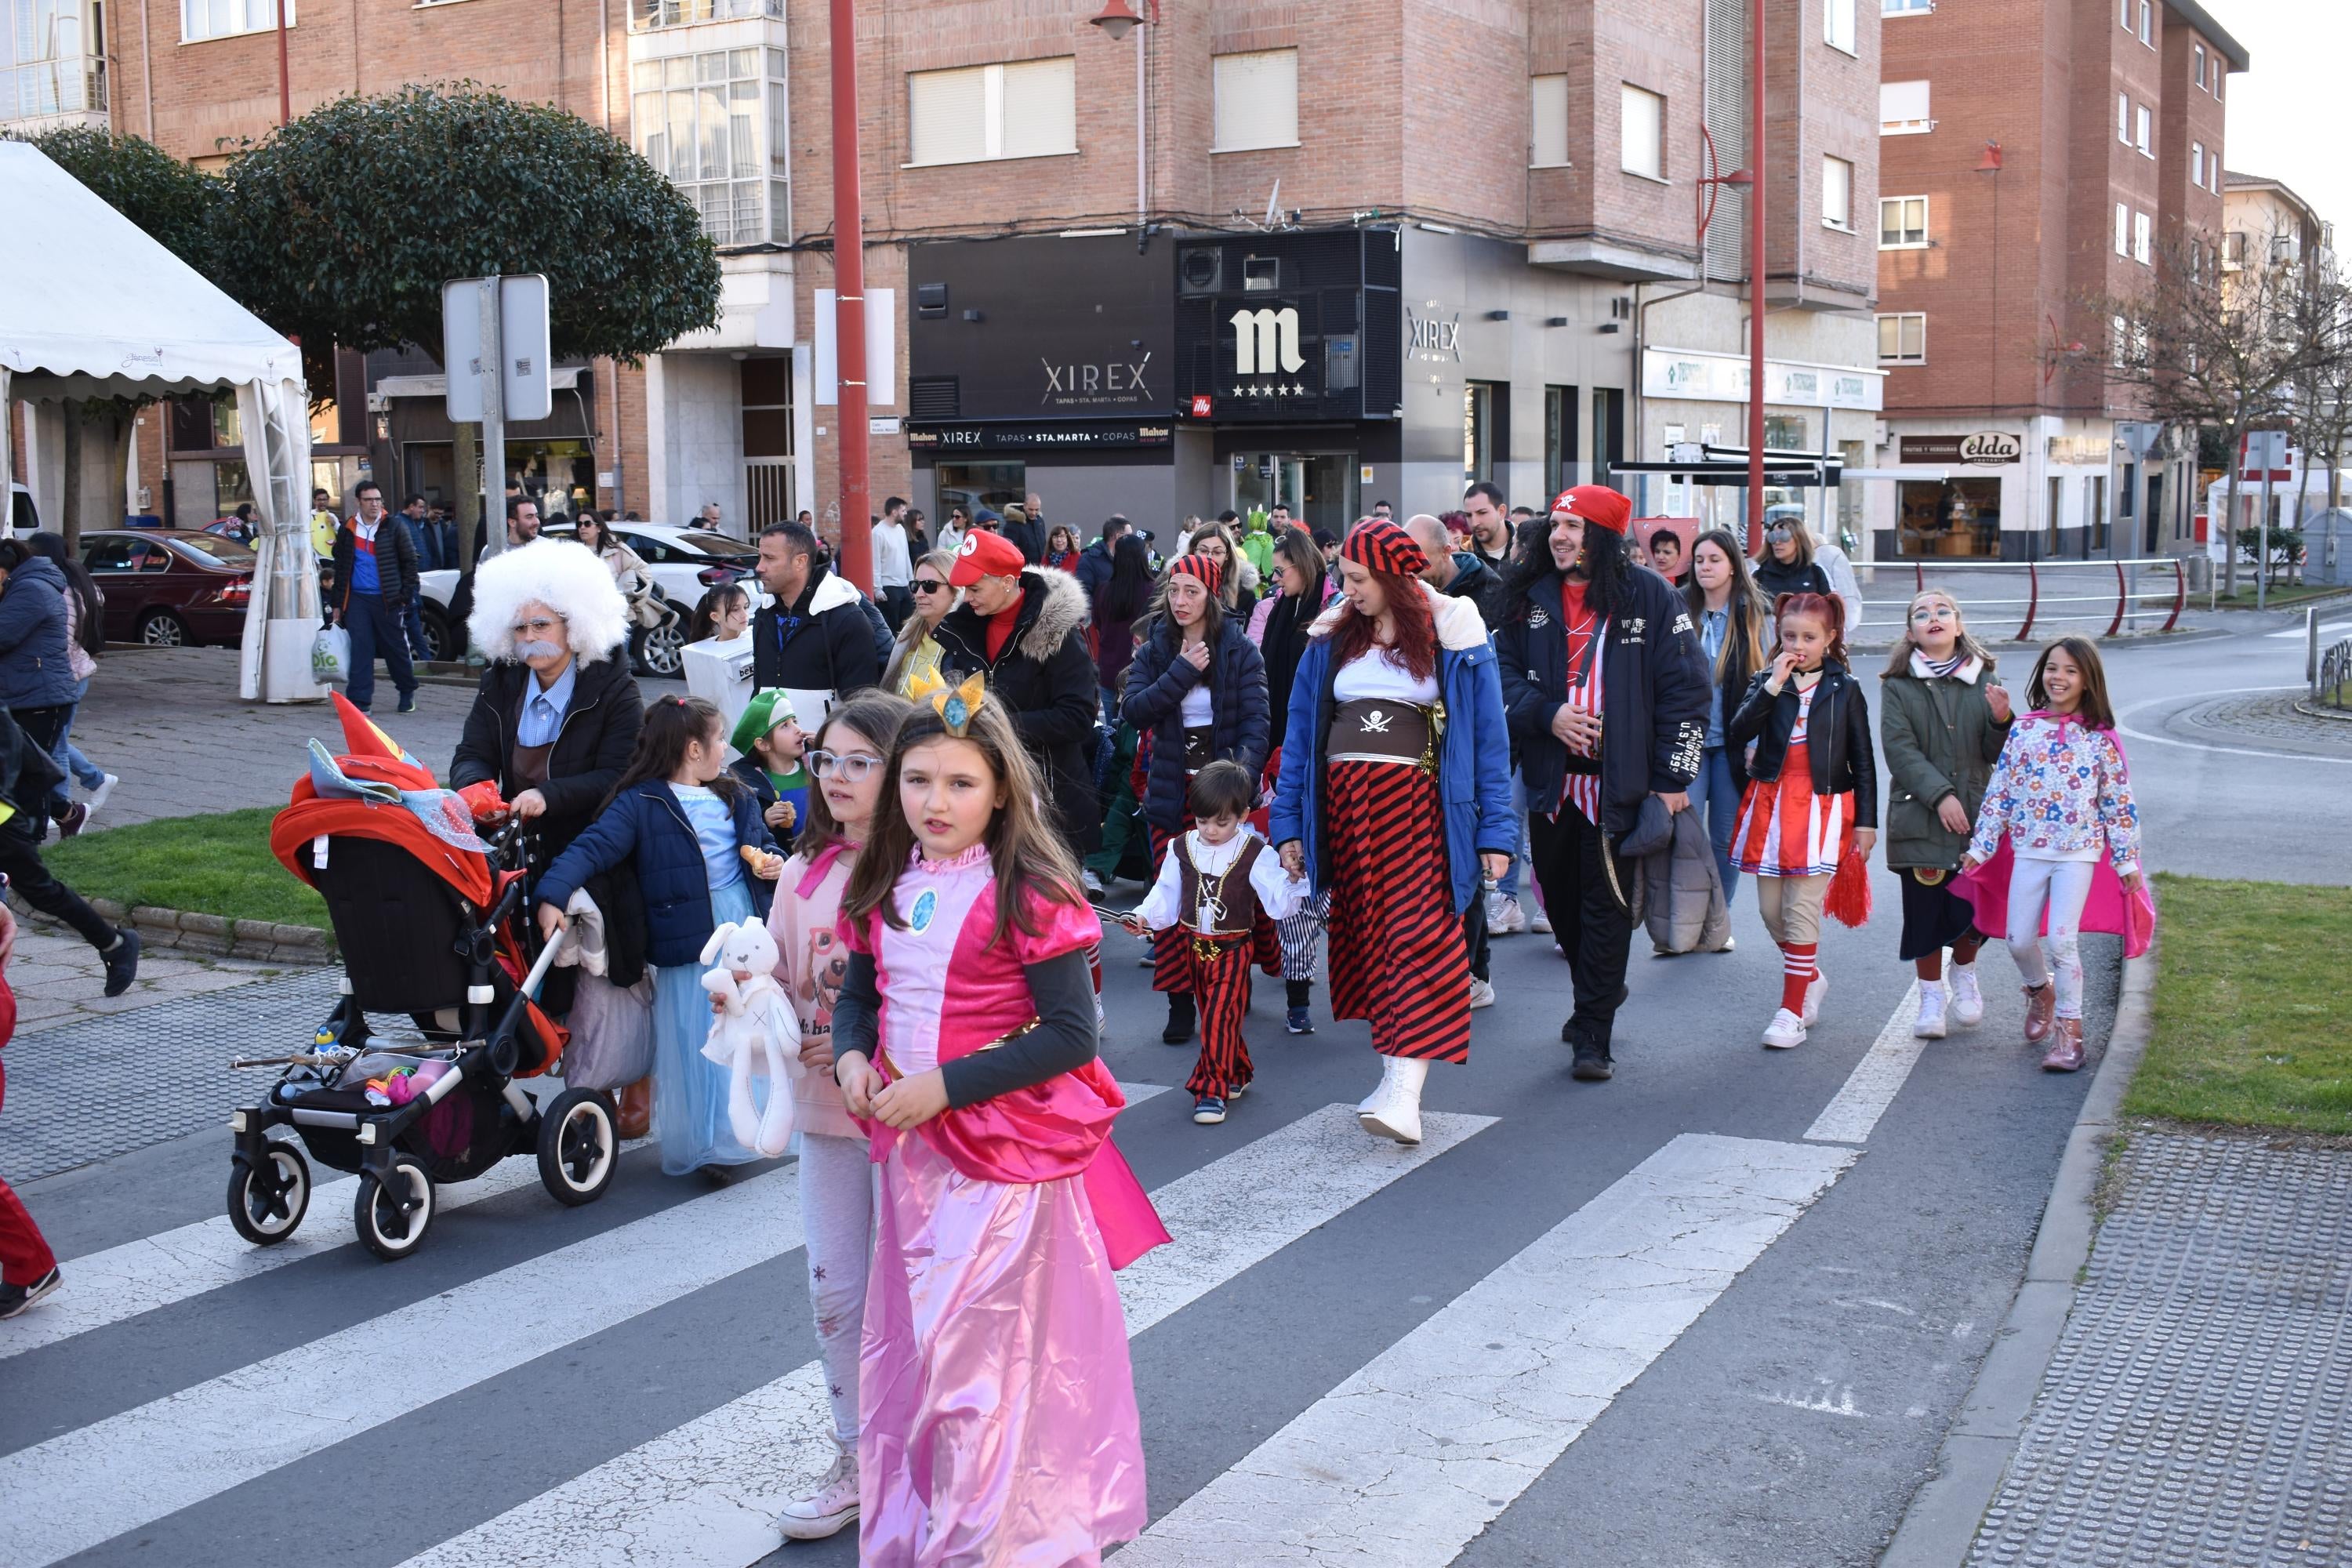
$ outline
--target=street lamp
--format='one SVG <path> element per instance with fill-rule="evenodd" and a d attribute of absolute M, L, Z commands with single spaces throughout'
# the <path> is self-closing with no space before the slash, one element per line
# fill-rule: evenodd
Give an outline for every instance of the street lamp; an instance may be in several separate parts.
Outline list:
<path fill-rule="evenodd" d="M 1146 20 L 1129 8 L 1125 0 L 1108 0 L 1103 12 L 1088 19 L 1091 24 L 1103 29 L 1106 35 L 1114 41 L 1122 41 L 1135 26 Z"/>
<path fill-rule="evenodd" d="M 1148 224 L 1149 210 L 1146 125 L 1146 51 L 1143 42 L 1139 41 L 1136 55 L 1137 166 L 1137 219 L 1139 231 Z M 1103 10 L 1087 20 L 1115 42 L 1124 40 L 1138 26 L 1146 23 L 1156 24 L 1160 20 L 1158 0 L 1150 0 L 1150 16 L 1139 16 L 1126 0 L 1107 0 Z"/>

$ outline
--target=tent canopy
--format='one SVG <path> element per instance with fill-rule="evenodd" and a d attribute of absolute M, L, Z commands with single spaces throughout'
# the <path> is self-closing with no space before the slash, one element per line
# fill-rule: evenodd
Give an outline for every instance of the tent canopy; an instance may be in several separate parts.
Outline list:
<path fill-rule="evenodd" d="M 10 374 L 9 396 L 32 400 L 162 395 L 235 384 L 302 383 L 299 351 L 30 144 L 0 142 L 0 207 L 14 238 L 0 264 L 0 365 Z"/>

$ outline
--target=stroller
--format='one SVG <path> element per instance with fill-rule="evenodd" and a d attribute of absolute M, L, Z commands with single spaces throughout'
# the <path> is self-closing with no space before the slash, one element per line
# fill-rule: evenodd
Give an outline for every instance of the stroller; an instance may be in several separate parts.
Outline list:
<path fill-rule="evenodd" d="M 312 1186 L 308 1159 L 359 1176 L 353 1218 L 360 1241 L 381 1259 L 404 1258 L 422 1244 L 436 1211 L 436 1184 L 476 1178 L 509 1155 L 535 1154 L 542 1184 L 559 1203 L 579 1206 L 602 1196 L 615 1172 L 620 1150 L 615 1106 L 606 1092 L 569 1087 L 540 1106 L 517 1083 L 557 1068 L 567 1037 L 532 1000 L 562 944 L 548 942 L 528 968 L 523 829 L 513 827 L 497 843 L 478 837 L 466 805 L 338 693 L 349 755 L 333 759 L 313 740 L 311 769 L 271 826 L 272 853 L 324 897 L 343 961 L 342 995 L 306 1051 L 231 1064 L 285 1068 L 259 1106 L 236 1110 L 227 1211 L 236 1232 L 258 1247 L 284 1241 L 302 1223 Z M 375 1035 L 368 1013 L 409 1015 L 415 1035 Z M 292 1126 L 299 1142 L 266 1137 L 276 1126 Z"/>

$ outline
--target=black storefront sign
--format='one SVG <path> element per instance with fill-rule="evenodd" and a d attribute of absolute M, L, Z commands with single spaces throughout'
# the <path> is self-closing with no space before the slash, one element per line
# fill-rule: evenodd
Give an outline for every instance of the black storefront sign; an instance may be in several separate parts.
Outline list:
<path fill-rule="evenodd" d="M 1189 417 L 1220 423 L 1297 424 L 1394 417 L 1401 397 L 1401 258 L 1394 230 L 1349 230 L 1179 238 L 1175 243 L 1177 405 Z"/>
<path fill-rule="evenodd" d="M 1172 441 L 1172 426 L 1168 421 L 1080 420 L 1034 422 L 978 422 L 946 424 L 913 423 L 907 427 L 907 442 L 913 452 L 940 455 L 961 452 L 1130 450 L 1169 447 Z"/>

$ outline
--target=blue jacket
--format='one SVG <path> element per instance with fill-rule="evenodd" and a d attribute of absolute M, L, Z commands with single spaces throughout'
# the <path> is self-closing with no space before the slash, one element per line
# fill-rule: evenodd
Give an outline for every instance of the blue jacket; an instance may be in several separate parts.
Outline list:
<path fill-rule="evenodd" d="M 64 593 L 68 591 L 63 573 L 45 557 L 30 556 L 8 575 L 5 588 L 0 588 L 0 709 L 38 708 L 73 703 L 77 683 L 68 662 Z"/>
<path fill-rule="evenodd" d="M 646 963 L 662 967 L 695 963 L 716 925 L 707 869 L 697 836 L 677 797 L 663 780 L 644 780 L 622 792 L 546 870 L 536 888 L 536 900 L 562 907 L 584 881 L 633 858 L 646 910 L 648 942 Z M 733 803 L 737 841 L 772 852 L 776 847 L 750 793 L 744 791 Z M 764 919 L 772 899 L 773 884 L 751 875 L 748 865 L 744 872 L 757 911 Z"/>
<path fill-rule="evenodd" d="M 1213 691 L 1213 747 L 1215 757 L 1236 762 L 1255 777 L 1265 766 L 1270 741 L 1268 694 L 1264 659 L 1236 617 L 1225 616 L 1209 670 L 1200 672 L 1178 655 L 1180 633 L 1171 620 L 1159 620 L 1129 667 L 1123 716 L 1140 731 L 1153 735 L 1144 805 L 1149 823 L 1172 835 L 1183 826 L 1187 788 L 1181 699 L 1204 679 Z"/>
<path fill-rule="evenodd" d="M 1438 679 L 1445 721 L 1440 749 L 1438 778 L 1445 822 L 1445 847 L 1456 912 L 1466 910 L 1481 884 L 1480 853 L 1512 853 L 1518 840 L 1511 794 L 1509 744 L 1495 654 L 1473 605 L 1425 589 L 1436 619 L 1441 647 Z M 1303 840 L 1310 884 L 1318 893 L 1331 884 L 1322 823 L 1325 739 L 1334 704 L 1330 638 L 1318 635 L 1302 654 L 1294 683 L 1270 826 L 1275 844 Z M 1341 610 L 1335 606 L 1318 626 L 1325 630 Z"/>

